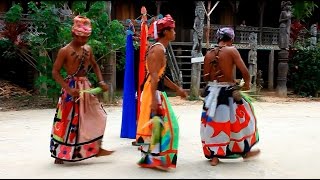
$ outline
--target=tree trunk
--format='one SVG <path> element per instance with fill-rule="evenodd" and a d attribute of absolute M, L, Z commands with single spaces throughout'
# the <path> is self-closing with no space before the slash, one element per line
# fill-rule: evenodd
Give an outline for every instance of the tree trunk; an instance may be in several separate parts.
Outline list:
<path fill-rule="evenodd" d="M 206 36 L 206 49 L 209 49 L 210 45 L 210 14 L 207 14 L 207 21 Z M 209 13 L 211 8 L 211 1 L 208 1 L 207 9 L 207 13 Z"/>
<path fill-rule="evenodd" d="M 108 15 L 110 21 L 112 18 L 111 17 L 112 3 L 111 1 L 106 1 L 106 11 Z"/>
<path fill-rule="evenodd" d="M 103 99 L 103 102 L 109 104 L 114 102 L 114 92 L 116 89 L 116 54 L 115 52 L 111 52 L 107 57 L 107 58 L 103 60 L 101 65 L 102 67 L 101 69 L 103 78 L 108 85 L 109 87 L 108 94 L 107 98 L 103 98 L 101 95 L 99 98 L 100 98 L 100 101 L 102 97 Z"/>
<path fill-rule="evenodd" d="M 191 78 L 190 95 L 193 99 L 198 99 L 199 97 L 200 92 L 199 91 L 200 84 L 201 70 L 201 63 L 193 63 L 192 65 Z"/>
<path fill-rule="evenodd" d="M 259 42 L 260 46 L 262 44 L 262 40 L 263 26 L 264 11 L 266 3 L 266 1 L 264 0 L 259 1 L 259 4 L 258 4 L 260 12 L 259 23 L 259 27 L 260 31 L 259 36 Z"/>

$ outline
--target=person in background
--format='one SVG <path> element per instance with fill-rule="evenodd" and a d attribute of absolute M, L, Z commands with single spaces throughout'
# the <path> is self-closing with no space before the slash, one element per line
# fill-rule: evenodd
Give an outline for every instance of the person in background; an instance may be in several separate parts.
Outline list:
<path fill-rule="evenodd" d="M 246 27 L 246 21 L 244 20 L 242 20 L 242 24 L 241 22 L 240 26 L 245 27 Z"/>

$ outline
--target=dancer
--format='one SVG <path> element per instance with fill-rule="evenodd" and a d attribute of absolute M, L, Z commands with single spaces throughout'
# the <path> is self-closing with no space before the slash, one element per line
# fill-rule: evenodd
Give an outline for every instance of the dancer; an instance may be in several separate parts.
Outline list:
<path fill-rule="evenodd" d="M 139 145 L 141 145 L 141 149 L 142 157 L 138 163 L 141 167 L 152 168 L 158 168 L 166 170 L 170 168 L 175 168 L 177 162 L 179 130 L 178 123 L 164 89 L 164 85 L 177 92 L 177 94 L 183 98 L 187 97 L 187 93 L 180 87 L 175 84 L 165 75 L 165 71 L 167 63 L 166 54 L 166 48 L 169 44 L 169 42 L 175 40 L 175 22 L 170 15 L 166 15 L 165 17 L 157 21 L 157 42 L 150 47 L 146 56 L 146 67 L 147 73 L 141 96 L 141 101 L 136 140 Z"/>
<path fill-rule="evenodd" d="M 207 85 L 203 94 L 204 99 L 203 110 L 201 117 L 201 124 L 200 132 L 204 155 L 206 158 L 210 159 L 211 165 L 214 166 L 219 163 L 219 158 L 236 158 L 240 157 L 247 158 L 254 156 L 260 153 L 260 150 L 255 150 L 251 151 L 251 149 L 259 140 L 256 119 L 254 114 L 252 105 L 246 96 L 242 97 L 240 92 L 237 88 L 233 74 L 233 70 L 235 65 L 241 72 L 245 82 L 242 90 L 250 90 L 250 75 L 237 49 L 232 44 L 234 37 L 234 31 L 230 28 L 222 28 L 217 31 L 218 45 L 217 47 L 207 52 L 204 62 L 204 79 Z"/>
<path fill-rule="evenodd" d="M 107 150 L 101 148 L 102 140 L 105 129 L 107 115 L 96 96 L 88 93 L 83 93 L 81 97 L 79 97 L 79 91 L 93 87 L 86 76 L 87 74 L 88 66 L 91 65 L 99 81 L 99 84 L 103 91 L 108 91 L 108 86 L 104 81 L 99 67 L 95 60 L 91 47 L 86 44 L 91 33 L 91 20 L 82 16 L 76 16 L 74 19 L 74 23 L 72 29 L 73 40 L 68 44 L 59 50 L 56 60 L 54 63 L 52 73 L 53 77 L 62 87 L 61 94 L 58 101 L 51 134 L 50 149 L 51 155 L 55 160 L 55 164 L 61 164 L 65 161 L 78 161 L 93 157 L 109 155 L 114 152 Z M 66 79 L 61 76 L 60 71 L 62 67 L 65 69 L 68 75 Z"/>

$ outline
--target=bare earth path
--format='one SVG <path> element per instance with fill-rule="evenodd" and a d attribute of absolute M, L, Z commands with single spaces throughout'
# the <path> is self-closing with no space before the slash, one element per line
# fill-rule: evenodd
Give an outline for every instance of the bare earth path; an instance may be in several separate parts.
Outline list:
<path fill-rule="evenodd" d="M 54 164 L 49 152 L 49 138 L 53 116 L 55 109 L 11 111 L 0 112 L 0 178 L 127 178 L 143 179 L 150 178 L 203 178 L 207 179 L 224 178 L 320 178 L 319 168 L 320 156 L 320 138 L 319 134 L 320 120 L 320 101 L 279 101 L 279 99 L 269 99 L 262 102 L 254 102 L 260 136 L 260 141 L 255 148 L 261 148 L 262 154 L 255 159 L 246 162 L 241 159 L 231 160 L 222 160 L 218 166 L 212 168 L 202 154 L 199 131 L 201 107 L 201 102 L 180 101 L 172 106 L 179 118 L 180 130 L 180 140 L 177 169 L 170 172 L 163 172 L 155 170 L 139 168 L 136 164 L 140 155 L 136 147 L 131 146 L 131 139 L 120 139 L 120 132 L 122 116 L 121 106 L 104 107 L 109 112 L 103 147 L 117 151 L 110 156 L 90 159 L 84 161 L 59 165 Z"/>

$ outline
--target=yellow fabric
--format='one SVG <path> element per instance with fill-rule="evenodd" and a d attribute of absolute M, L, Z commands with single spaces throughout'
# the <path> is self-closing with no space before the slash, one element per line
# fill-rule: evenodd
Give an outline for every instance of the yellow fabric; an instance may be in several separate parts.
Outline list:
<path fill-rule="evenodd" d="M 152 125 L 147 125 L 148 121 L 149 123 L 151 112 L 152 94 L 151 89 L 151 77 L 150 75 L 145 83 L 142 93 L 140 101 L 141 101 L 139 118 L 138 121 L 136 139 L 139 144 L 139 142 L 138 138 L 140 137 L 144 139 L 142 140 L 145 142 L 150 142 L 151 133 L 152 129 Z M 164 74 L 165 70 L 165 66 L 159 70 L 158 75 L 159 78 Z M 148 67 L 146 64 L 146 68 L 147 72 L 149 72 Z M 161 103 L 161 101 L 158 102 Z"/>

